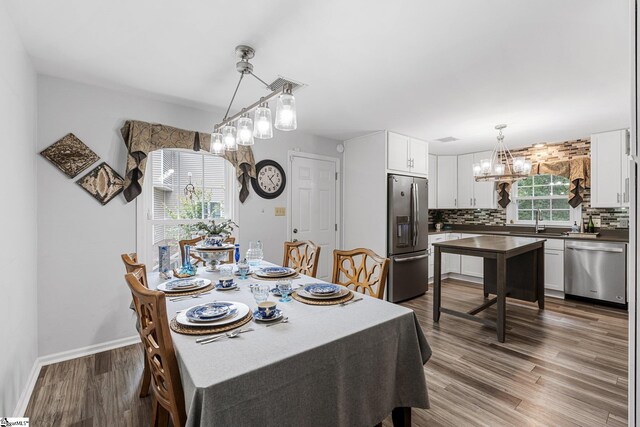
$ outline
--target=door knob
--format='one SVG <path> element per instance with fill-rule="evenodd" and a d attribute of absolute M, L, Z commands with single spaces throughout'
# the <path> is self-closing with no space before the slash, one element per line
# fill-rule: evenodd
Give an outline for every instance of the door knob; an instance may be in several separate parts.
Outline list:
<path fill-rule="evenodd" d="M 294 234 L 298 233 L 298 229 L 296 228 L 294 228 L 293 231 Z"/>

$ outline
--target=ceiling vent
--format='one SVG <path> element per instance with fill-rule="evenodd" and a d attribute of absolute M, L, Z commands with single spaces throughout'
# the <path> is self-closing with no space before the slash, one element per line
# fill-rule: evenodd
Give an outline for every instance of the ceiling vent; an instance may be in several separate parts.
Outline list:
<path fill-rule="evenodd" d="M 461 139 L 450 136 L 448 136 L 438 139 L 436 139 L 436 141 L 444 143 L 455 142 L 453 141 L 458 141 Z"/>
<path fill-rule="evenodd" d="M 277 91 L 282 89 L 285 84 L 290 83 L 292 86 L 292 91 L 295 91 L 307 86 L 308 85 L 280 76 L 266 87 L 272 91 Z"/>

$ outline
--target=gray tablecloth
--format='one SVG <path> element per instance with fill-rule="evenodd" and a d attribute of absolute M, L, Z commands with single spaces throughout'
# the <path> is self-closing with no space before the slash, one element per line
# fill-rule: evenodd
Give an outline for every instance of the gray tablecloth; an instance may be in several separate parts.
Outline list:
<path fill-rule="evenodd" d="M 234 339 L 225 339 L 205 346 L 195 343 L 196 337 L 173 333 L 186 401 L 189 426 L 373 426 L 389 415 L 394 407 L 429 408 L 429 401 L 423 366 L 431 356 L 431 350 L 412 310 L 366 296 L 363 301 L 345 306 L 310 306 L 294 300 L 277 304 L 290 319 L 289 323 L 267 328 L 263 324 L 249 323 L 255 330 Z M 175 312 L 213 299 L 243 302 L 253 309 L 256 305 L 247 285 L 258 282 L 252 278 L 239 282 L 241 291 L 213 291 L 211 295 L 185 301 L 167 303 L 168 317 L 172 318 Z M 198 275 L 216 280 L 219 275 L 201 270 Z M 295 285 L 318 280 L 304 277 L 293 281 Z M 150 279 L 152 288 L 160 282 L 156 273 L 152 273 Z"/>

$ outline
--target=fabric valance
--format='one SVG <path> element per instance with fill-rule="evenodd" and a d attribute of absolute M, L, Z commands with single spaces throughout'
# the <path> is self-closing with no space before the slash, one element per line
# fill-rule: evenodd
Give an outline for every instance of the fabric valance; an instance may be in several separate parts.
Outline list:
<path fill-rule="evenodd" d="M 530 175 L 543 175 L 547 174 L 566 177 L 570 182 L 569 194 L 568 197 L 570 206 L 574 208 L 582 204 L 584 197 L 584 190 L 590 187 L 591 171 L 590 158 L 585 156 L 563 161 L 533 163 Z M 498 202 L 501 207 L 506 208 L 511 202 L 510 196 L 511 186 L 511 182 L 498 182 L 496 190 L 498 194 Z"/>
<path fill-rule="evenodd" d="M 134 200 L 142 191 L 142 187 L 147 158 L 149 153 L 156 150 L 172 148 L 209 151 L 210 145 L 210 134 L 180 129 L 164 125 L 132 120 L 128 120 L 121 129 L 121 133 L 128 152 L 123 194 L 128 202 Z M 233 164 L 236 170 L 236 175 L 241 185 L 240 199 L 243 203 L 249 193 L 248 186 L 251 177 L 255 177 L 255 162 L 250 146 L 239 147 L 239 151 L 224 157 Z"/>

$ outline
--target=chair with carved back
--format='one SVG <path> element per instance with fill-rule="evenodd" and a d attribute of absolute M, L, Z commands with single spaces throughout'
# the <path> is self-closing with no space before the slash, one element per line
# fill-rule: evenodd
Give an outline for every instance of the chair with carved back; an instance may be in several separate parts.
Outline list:
<path fill-rule="evenodd" d="M 130 254 L 122 254 L 121 257 L 125 265 L 126 273 L 131 273 L 139 280 L 144 287 L 148 288 L 148 284 L 145 264 L 138 263 L 137 253 L 132 253 Z M 139 395 L 142 398 L 148 396 L 151 379 L 151 375 L 148 363 L 147 358 L 143 356 L 144 365 L 141 385 Z M 139 330 L 139 321 L 135 326 Z M 131 309 L 135 309 L 134 305 Z"/>
<path fill-rule="evenodd" d="M 152 380 L 152 415 L 151 426 L 167 426 L 169 417 L 175 427 L 183 427 L 186 422 L 186 416 L 184 394 L 174 347 L 170 332 L 166 309 L 165 293 L 159 291 L 149 290 L 138 280 L 134 274 L 129 273 L 124 276 L 131 291 L 140 324 L 140 335 L 151 372 Z"/>
<path fill-rule="evenodd" d="M 371 250 L 363 248 L 359 248 L 347 251 L 339 250 L 333 250 L 334 259 L 333 268 L 332 282 L 347 287 L 351 287 L 352 290 L 373 296 L 382 300 L 385 291 L 387 275 L 390 261 L 388 258 L 381 257 Z"/>
<path fill-rule="evenodd" d="M 317 274 L 318 263 L 321 247 L 317 246 L 311 241 L 299 241 L 295 242 L 284 242 L 284 255 L 283 266 L 292 268 L 298 272 L 315 278 Z"/>

